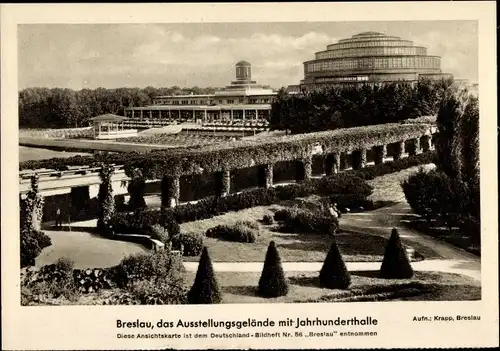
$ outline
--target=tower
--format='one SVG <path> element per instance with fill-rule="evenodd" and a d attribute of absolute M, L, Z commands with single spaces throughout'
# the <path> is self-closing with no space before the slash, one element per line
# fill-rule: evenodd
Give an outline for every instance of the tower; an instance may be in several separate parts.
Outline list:
<path fill-rule="evenodd" d="M 245 61 L 240 61 L 235 65 L 236 69 L 236 80 L 239 81 L 251 81 L 251 65 L 249 62 Z"/>

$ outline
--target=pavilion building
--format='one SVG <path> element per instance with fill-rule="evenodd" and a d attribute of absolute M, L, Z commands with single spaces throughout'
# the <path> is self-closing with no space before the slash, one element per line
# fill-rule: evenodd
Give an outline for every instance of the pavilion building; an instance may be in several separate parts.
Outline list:
<path fill-rule="evenodd" d="M 126 108 L 125 113 L 127 121 L 139 124 L 158 125 L 166 125 L 177 122 L 189 122 L 201 124 L 221 124 L 260 126 L 265 126 L 271 110 L 271 104 L 277 93 L 268 87 L 258 84 L 252 78 L 252 69 L 251 64 L 245 61 L 240 61 L 235 65 L 236 71 L 236 80 L 232 82 L 222 90 L 213 94 L 193 95 L 158 96 L 153 99 L 153 104 L 149 106 Z"/>
<path fill-rule="evenodd" d="M 99 140 L 105 140 L 137 136 L 138 134 L 137 129 L 129 129 L 125 128 L 126 117 L 116 115 L 112 114 L 105 114 L 103 115 L 97 116 L 89 119 L 93 125 L 93 138 Z"/>

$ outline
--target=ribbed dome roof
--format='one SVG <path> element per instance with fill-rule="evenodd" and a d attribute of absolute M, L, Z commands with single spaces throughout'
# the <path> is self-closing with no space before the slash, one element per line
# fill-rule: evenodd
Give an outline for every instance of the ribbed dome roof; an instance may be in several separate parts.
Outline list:
<path fill-rule="evenodd" d="M 236 62 L 236 66 L 250 66 L 252 65 L 248 62 L 243 60 L 241 62 L 240 60 L 237 64 Z"/>
<path fill-rule="evenodd" d="M 372 36 L 386 36 L 385 34 L 377 32 L 371 31 L 367 31 L 369 32 L 363 32 L 352 36 L 355 37 Z"/>

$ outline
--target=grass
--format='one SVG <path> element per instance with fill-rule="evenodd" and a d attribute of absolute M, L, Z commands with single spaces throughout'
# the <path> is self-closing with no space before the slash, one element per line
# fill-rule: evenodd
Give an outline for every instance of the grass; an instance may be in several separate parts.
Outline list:
<path fill-rule="evenodd" d="M 426 169 L 430 169 L 436 167 L 432 164 L 413 167 L 397 172 L 384 175 L 368 181 L 368 184 L 373 186 L 374 190 L 369 199 L 375 202 L 381 201 L 386 202 L 405 202 L 406 199 L 400 184 L 411 175 L 417 172 L 420 167 L 424 167 Z"/>
<path fill-rule="evenodd" d="M 437 299 L 462 300 L 476 300 L 481 298 L 479 283 L 471 278 L 457 274 L 428 272 L 415 272 L 413 279 L 395 280 L 390 280 L 378 278 L 378 272 L 366 271 L 359 272 L 351 272 L 352 282 L 349 290 L 331 290 L 318 287 L 318 272 L 286 272 L 290 285 L 290 293 L 286 296 L 268 299 L 257 296 L 256 291 L 260 273 L 249 273 L 215 272 L 222 290 L 224 303 L 278 303 L 309 302 L 336 302 L 347 302 L 355 296 L 363 296 L 367 298 L 373 295 L 385 292 L 399 292 L 412 287 L 417 295 L 412 298 L 424 295 Z M 186 280 L 189 284 L 193 281 L 195 272 L 189 272 Z"/>
<path fill-rule="evenodd" d="M 450 230 L 449 228 L 441 226 L 433 226 L 425 220 L 421 219 L 417 219 L 405 224 L 410 228 L 417 230 L 420 232 L 453 245 L 475 255 L 480 256 L 481 252 L 480 244 L 474 241 L 471 237 L 464 235 L 460 229 L 456 228 Z"/>
<path fill-rule="evenodd" d="M 333 239 L 326 234 L 312 234 L 304 233 L 294 234 L 277 232 L 278 225 L 266 225 L 260 224 L 259 235 L 255 243 L 242 243 L 232 242 L 204 237 L 204 244 L 210 249 L 211 259 L 215 262 L 263 262 L 268 245 L 271 240 L 275 241 L 279 250 L 282 261 L 287 262 L 314 262 L 323 261 Z M 349 262 L 358 261 L 382 261 L 387 239 L 382 236 L 364 233 L 340 230 L 336 237 L 337 243 L 345 261 Z M 236 212 L 232 212 L 209 219 L 181 224 L 181 231 L 203 234 L 209 229 L 217 225 L 232 225 L 241 220 L 256 222 L 261 220 L 265 214 L 272 214 L 271 209 L 277 209 L 282 206 L 275 205 L 270 207 L 256 207 Z M 432 249 L 419 246 L 412 247 L 426 258 L 440 258 Z M 186 257 L 186 261 L 197 261 L 199 257 Z"/>
<path fill-rule="evenodd" d="M 32 160 L 38 160 L 54 158 L 70 157 L 80 155 L 85 156 L 89 156 L 92 154 L 86 153 L 68 152 L 60 151 L 56 151 L 47 149 L 39 148 L 34 148 L 22 146 L 19 146 L 19 162 L 22 162 Z"/>
<path fill-rule="evenodd" d="M 290 288 L 287 296 L 276 298 L 263 298 L 257 295 L 257 288 L 260 273 L 215 272 L 223 295 L 223 303 L 286 303 L 309 302 L 350 302 L 373 301 L 454 301 L 481 300 L 481 292 L 480 283 L 469 277 L 451 273 L 429 272 L 415 272 L 414 278 L 401 280 L 391 280 L 378 278 L 378 272 L 370 271 L 351 272 L 352 282 L 350 290 L 333 290 L 320 288 L 318 282 L 318 272 L 287 272 L 286 275 L 289 280 Z M 33 304 L 44 305 L 102 305 L 113 296 L 118 296 L 123 292 L 119 289 L 113 289 L 87 294 L 81 294 L 77 300 L 61 297 L 57 299 L 40 299 Z M 187 272 L 186 277 L 186 283 L 189 287 L 194 281 L 196 272 Z"/>

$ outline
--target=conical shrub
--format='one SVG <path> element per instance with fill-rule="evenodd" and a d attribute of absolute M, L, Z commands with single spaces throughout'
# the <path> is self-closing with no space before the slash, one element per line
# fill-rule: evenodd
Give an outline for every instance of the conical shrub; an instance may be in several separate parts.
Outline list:
<path fill-rule="evenodd" d="M 259 282 L 258 291 L 260 296 L 267 297 L 277 297 L 287 295 L 288 291 L 288 283 L 286 279 L 278 252 L 274 241 L 271 241 L 268 247 L 262 273 Z"/>
<path fill-rule="evenodd" d="M 188 294 L 188 302 L 191 304 L 216 304 L 222 301 L 221 293 L 219 287 L 207 248 L 204 246 L 200 259 L 196 276 L 195 281 Z"/>
<path fill-rule="evenodd" d="M 413 271 L 404 247 L 400 240 L 399 233 L 395 227 L 387 244 L 380 272 L 381 277 L 391 279 L 405 279 L 413 277 Z"/>
<path fill-rule="evenodd" d="M 351 279 L 350 274 L 347 269 L 337 245 L 335 240 L 334 240 L 327 255 L 319 275 L 320 286 L 324 288 L 335 289 L 347 289 L 351 283 Z"/>

